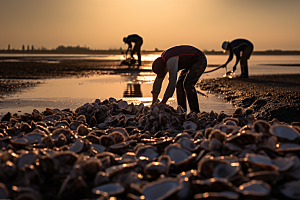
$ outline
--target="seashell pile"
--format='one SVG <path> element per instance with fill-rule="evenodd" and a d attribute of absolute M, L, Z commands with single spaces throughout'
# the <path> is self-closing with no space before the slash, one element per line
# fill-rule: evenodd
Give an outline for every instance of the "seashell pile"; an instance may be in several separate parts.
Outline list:
<path fill-rule="evenodd" d="M 87 103 L 73 111 L 69 109 L 47 109 L 41 113 L 35 109 L 31 114 L 27 113 L 21 115 L 8 113 L 2 117 L 0 125 L 0 199 L 42 199 L 46 200 L 75 199 L 128 199 L 132 200 L 139 199 L 147 200 L 158 199 L 292 199 L 300 199 L 300 130 L 299 123 L 283 124 L 275 120 L 268 122 L 253 118 L 253 110 L 238 108 L 231 117 L 222 112 L 218 114 L 214 112 L 186 113 L 179 105 L 177 109 L 170 106 L 160 106 L 156 104 L 148 107 L 143 104 L 137 105 L 113 98 L 102 101 L 98 98 L 92 103 Z"/>

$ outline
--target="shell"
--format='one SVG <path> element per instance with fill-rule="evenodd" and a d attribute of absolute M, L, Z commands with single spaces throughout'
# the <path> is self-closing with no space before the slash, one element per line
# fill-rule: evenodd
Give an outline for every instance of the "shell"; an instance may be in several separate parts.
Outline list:
<path fill-rule="evenodd" d="M 274 165 L 272 161 L 269 157 L 261 155 L 249 153 L 247 153 L 245 157 L 245 161 L 252 164 L 260 167 L 264 169 L 273 170 L 278 170 L 278 167 L 275 165 Z"/>
<path fill-rule="evenodd" d="M 240 195 L 238 193 L 229 191 L 225 191 L 223 192 L 209 192 L 201 193 L 194 195 L 194 199 L 239 199 Z"/>
<path fill-rule="evenodd" d="M 243 195 L 250 196 L 268 196 L 270 194 L 271 190 L 271 189 L 270 185 L 262 181 L 256 180 L 252 180 L 252 181 L 245 183 L 239 186 L 239 188 L 241 191 Z"/>
<path fill-rule="evenodd" d="M 84 147 L 84 142 L 82 140 L 78 140 L 78 141 L 74 143 L 71 145 L 70 144 L 70 149 L 69 150 L 75 153 L 78 153 L 82 151 Z"/>
<path fill-rule="evenodd" d="M 230 163 L 223 163 L 219 164 L 214 168 L 213 177 L 224 178 L 229 179 L 238 173 L 240 167 L 239 163 L 234 163 L 234 165 Z"/>
<path fill-rule="evenodd" d="M 150 162 L 151 161 L 155 158 L 159 156 L 159 154 L 157 152 L 155 147 L 148 145 L 147 145 L 140 147 L 136 152 L 136 157 L 139 159 L 143 158 L 147 158 Z"/>
<path fill-rule="evenodd" d="M 170 156 L 171 160 L 174 161 L 174 166 L 180 167 L 178 166 L 180 166 L 189 164 L 196 155 L 195 153 L 193 154 L 187 150 L 186 150 L 182 148 L 178 145 L 174 144 L 171 144 L 165 148 L 165 154 Z"/>
<path fill-rule="evenodd" d="M 129 135 L 126 129 L 121 127 L 114 127 L 116 128 L 112 128 L 108 131 L 114 132 L 118 132 L 122 133 L 125 138 L 125 140 L 128 140 L 129 136 Z"/>
<path fill-rule="evenodd" d="M 300 146 L 299 144 L 291 143 L 280 143 L 276 145 L 276 151 L 279 152 L 289 152 L 300 151 Z"/>
<path fill-rule="evenodd" d="M 178 142 L 182 148 L 189 150 L 191 152 L 193 152 L 198 146 L 199 145 L 195 144 L 193 140 L 185 138 L 181 138 Z"/>
<path fill-rule="evenodd" d="M 169 197 L 176 192 L 180 190 L 183 186 L 177 179 L 173 178 L 163 178 L 165 179 L 160 179 L 156 181 L 154 181 L 146 185 L 142 190 L 142 192 L 141 192 L 145 199 L 161 199 L 159 200 L 165 199 Z"/>
<path fill-rule="evenodd" d="M 118 108 L 120 109 L 124 108 L 122 109 L 126 109 L 128 105 L 129 104 L 125 101 L 120 101 L 118 104 Z"/>
<path fill-rule="evenodd" d="M 291 126 L 285 125 L 275 125 L 270 128 L 270 133 L 277 137 L 280 141 L 280 139 L 284 141 L 297 142 L 299 141 L 299 135 L 297 131 Z"/>
<path fill-rule="evenodd" d="M 296 181 L 291 181 L 284 184 L 280 189 L 280 193 L 284 195 L 284 196 L 289 198 L 292 199 L 299 199 L 299 192 L 300 184 L 300 180 L 294 180 Z"/>
<path fill-rule="evenodd" d="M 94 188 L 92 190 L 93 193 L 98 195 L 107 196 L 118 195 L 124 192 L 125 190 L 125 188 L 119 184 L 117 183 L 109 183 L 107 184 L 101 185 Z"/>
<path fill-rule="evenodd" d="M 168 168 L 164 163 L 160 162 L 151 162 L 149 163 L 145 166 L 144 171 L 148 178 L 156 179 L 163 174 L 166 175 L 168 172 Z"/>
<path fill-rule="evenodd" d="M 197 125 L 193 122 L 191 121 L 187 121 L 183 124 L 183 128 L 186 130 L 193 129 L 191 130 L 196 130 L 197 129 Z"/>

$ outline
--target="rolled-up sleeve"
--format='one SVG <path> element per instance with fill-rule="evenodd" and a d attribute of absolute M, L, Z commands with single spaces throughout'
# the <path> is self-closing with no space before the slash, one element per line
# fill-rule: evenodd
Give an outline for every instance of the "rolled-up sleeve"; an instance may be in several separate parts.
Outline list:
<path fill-rule="evenodd" d="M 169 72 L 169 82 L 167 88 L 165 92 L 164 97 L 168 98 L 172 97 L 176 87 L 177 79 L 178 65 L 178 61 L 179 57 L 177 56 L 175 57 L 173 57 L 168 60 L 166 65 L 167 69 Z"/>

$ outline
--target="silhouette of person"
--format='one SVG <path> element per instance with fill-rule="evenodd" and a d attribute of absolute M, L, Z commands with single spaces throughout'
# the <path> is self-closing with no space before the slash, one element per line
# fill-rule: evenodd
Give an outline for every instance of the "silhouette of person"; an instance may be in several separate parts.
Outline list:
<path fill-rule="evenodd" d="M 224 41 L 222 45 L 222 48 L 225 50 L 229 50 L 230 52 L 229 57 L 225 64 L 221 66 L 226 67 L 229 62 L 233 59 L 233 53 L 234 53 L 236 57 L 236 61 L 233 67 L 233 73 L 236 69 L 236 67 L 239 61 L 240 61 L 241 73 L 240 77 L 247 78 L 248 78 L 249 75 L 248 70 L 248 60 L 250 57 L 253 51 L 253 44 L 249 41 L 245 39 L 236 39 L 230 42 L 228 41 Z M 242 56 L 240 56 L 240 52 L 243 51 Z"/>
<path fill-rule="evenodd" d="M 154 61 L 152 65 L 152 69 L 157 75 L 157 76 L 153 84 L 152 97 L 152 104 L 156 102 L 158 98 L 163 80 L 166 74 L 169 72 L 169 82 L 163 98 L 159 105 L 164 105 L 173 94 L 176 87 L 177 98 L 177 102 L 186 112 L 187 108 L 186 98 L 188 99 L 188 103 L 191 111 L 192 112 L 200 113 L 196 89 L 195 90 L 195 85 L 200 77 L 206 69 L 207 63 L 206 57 L 202 51 L 192 46 L 184 45 L 172 47 L 166 50 Z M 180 75 L 177 81 L 177 74 L 181 69 Z"/>
<path fill-rule="evenodd" d="M 123 38 L 123 42 L 126 44 L 128 44 L 128 49 L 127 47 L 126 56 L 129 50 L 131 51 L 131 56 L 133 59 L 133 55 L 136 53 L 138 57 L 138 64 L 140 67 L 141 63 L 141 47 L 143 43 L 143 40 L 141 36 L 140 38 L 140 36 L 136 34 L 131 34 L 133 35 L 128 35 L 128 36 Z M 136 44 L 134 46 L 132 50 L 132 44 L 131 44 L 132 42 Z"/>

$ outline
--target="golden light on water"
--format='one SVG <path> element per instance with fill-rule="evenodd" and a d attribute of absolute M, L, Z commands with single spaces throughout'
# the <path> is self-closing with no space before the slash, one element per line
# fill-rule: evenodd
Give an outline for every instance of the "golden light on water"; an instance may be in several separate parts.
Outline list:
<path fill-rule="evenodd" d="M 152 84 L 154 81 L 156 77 L 153 72 L 151 75 L 147 75 L 139 76 L 137 78 L 138 81 L 141 81 L 145 84 Z"/>
<path fill-rule="evenodd" d="M 160 57 L 160 54 L 149 54 L 146 56 L 142 56 L 141 60 L 144 61 L 153 61 L 157 58 Z"/>

